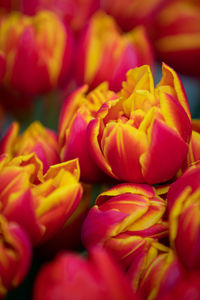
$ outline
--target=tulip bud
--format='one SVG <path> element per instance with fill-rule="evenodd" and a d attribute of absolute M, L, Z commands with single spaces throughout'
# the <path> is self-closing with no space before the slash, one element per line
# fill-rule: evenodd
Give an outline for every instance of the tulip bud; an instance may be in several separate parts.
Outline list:
<path fill-rule="evenodd" d="M 153 65 L 153 60 L 152 49 L 145 30 L 143 27 L 138 27 L 126 34 L 121 34 L 120 31 L 115 22 L 111 17 L 100 11 L 93 15 L 84 31 L 80 39 L 77 52 L 78 54 L 76 66 L 75 65 L 77 81 L 82 84 L 87 83 L 92 89 L 105 80 L 109 82 L 109 86 L 112 90 L 119 91 L 121 85 L 121 81 L 125 79 L 126 72 L 130 69 L 145 64 Z"/>
<path fill-rule="evenodd" d="M 199 223 L 200 209 L 199 203 L 200 195 L 200 164 L 196 164 L 185 171 L 181 177 L 171 185 L 168 193 L 169 213 L 169 221 L 170 237 L 171 243 L 177 253 L 178 257 L 185 268 L 189 270 L 194 269 L 200 269 L 200 260 L 199 256 L 200 246 L 200 227 Z"/>
<path fill-rule="evenodd" d="M 172 3 L 165 8 L 158 16 L 155 24 L 154 31 L 154 41 L 156 53 L 158 57 L 161 61 L 164 61 L 174 67 L 178 71 L 188 75 L 196 76 L 200 77 L 200 58 L 199 60 L 200 52 L 200 6 L 198 1 L 176 1 L 172 1 Z"/>
<path fill-rule="evenodd" d="M 95 181 L 102 180 L 105 176 L 93 161 L 90 154 L 90 147 L 88 143 L 87 136 L 87 129 L 89 121 L 95 117 L 97 111 L 106 100 L 116 98 L 117 96 L 113 91 L 109 91 L 107 83 L 103 83 L 94 90 L 87 94 L 87 86 L 84 86 L 78 89 L 74 92 L 66 99 L 61 112 L 59 124 L 59 137 L 60 153 L 61 161 L 66 161 L 78 157 L 80 165 L 81 171 L 81 176 L 82 180 L 87 181 Z"/>
<path fill-rule="evenodd" d="M 156 240 L 166 235 L 168 230 L 167 225 L 162 219 L 166 206 L 165 202 L 155 194 L 153 187 L 147 185 L 127 184 L 120 184 L 99 195 L 94 206 L 90 210 L 83 224 L 82 231 L 82 239 L 85 246 L 90 247 L 96 245 L 103 246 L 111 251 L 111 252 L 127 269 L 136 253 L 140 246 L 141 252 L 146 242 L 144 238 L 152 238 Z"/>
<path fill-rule="evenodd" d="M 148 66 L 144 66 L 130 70 L 127 74 L 127 80 L 123 83 L 123 87 L 119 94 L 119 98 L 114 101 L 108 101 L 101 107 L 96 115 L 95 119 L 91 120 L 88 126 L 88 137 L 90 145 L 90 151 L 94 160 L 106 173 L 120 181 L 144 183 L 152 184 L 165 182 L 175 176 L 187 155 L 192 130 L 190 111 L 184 89 L 175 71 L 163 63 L 163 72 L 161 80 L 155 89 L 154 87 L 152 74 Z"/>
<path fill-rule="evenodd" d="M 72 42 L 70 34 L 66 27 L 54 13 L 46 11 L 40 11 L 34 17 L 25 16 L 18 12 L 13 12 L 8 15 L 1 18 L 0 27 L 0 34 L 1 38 L 0 43 L 0 50 L 2 50 L 5 55 L 6 63 L 6 70 L 4 84 L 9 90 L 10 88 L 32 95 L 48 91 L 57 86 L 66 76 L 68 72 L 71 59 L 71 54 Z"/>
<path fill-rule="evenodd" d="M 85 1 L 79 0 L 21 0 L 22 4 L 22 10 L 25 14 L 34 15 L 37 11 L 41 9 L 50 10 L 54 12 L 62 18 L 70 27 L 76 34 L 83 28 L 87 21 L 94 12 L 99 8 L 100 4 L 100 0 L 83 0 Z"/>
<path fill-rule="evenodd" d="M 28 155 L 34 152 L 41 161 L 43 165 L 43 172 L 46 173 L 49 167 L 59 162 L 58 147 L 58 143 L 57 138 L 55 133 L 49 129 L 44 127 L 37 120 L 25 130 L 23 134 L 19 136 L 19 125 L 17 122 L 13 122 L 3 138 L 0 143 L 0 153 L 7 153 L 14 157 L 22 155 Z"/>
<path fill-rule="evenodd" d="M 18 156 L 10 160 L 5 154 L 2 158 L 0 176 L 0 192 L 1 212 L 9 221 L 15 221 L 23 227 L 32 241 L 33 245 L 44 242 L 52 237 L 60 229 L 75 210 L 80 201 L 82 193 L 82 188 L 79 182 L 80 173 L 79 169 L 78 160 L 69 161 L 61 164 L 51 166 L 44 176 L 42 172 L 42 164 L 35 154 L 33 153 L 25 156 Z"/>
<path fill-rule="evenodd" d="M 182 170 L 184 170 L 188 168 L 195 163 L 199 161 L 200 161 L 200 120 L 198 119 L 193 119 L 192 122 L 192 132 L 191 141 L 190 141 L 188 154 L 184 163 L 182 167 Z"/>
<path fill-rule="evenodd" d="M 128 270 L 128 274 L 131 279 L 132 283 L 132 286 L 135 292 L 137 291 L 142 277 L 144 273 L 151 263 L 158 255 L 163 254 L 168 252 L 169 250 L 167 247 L 151 238 L 145 238 L 137 237 L 139 244 L 138 242 L 138 247 L 134 249 L 134 255 L 132 255 L 132 257 Z"/>
<path fill-rule="evenodd" d="M 171 250 L 167 253 L 161 254 L 156 257 L 145 271 L 142 277 L 139 289 L 142 295 L 142 299 L 161 299 L 161 297 L 174 288 L 176 284 L 181 277 L 183 272 L 176 257 Z"/>
<path fill-rule="evenodd" d="M 140 25 L 145 25 L 148 27 L 153 22 L 156 15 L 162 7 L 172 0 L 147 0 L 149 1 L 141 0 L 102 0 L 102 5 L 106 12 L 113 16 L 121 27 L 126 31 L 131 29 L 135 26 Z"/>
<path fill-rule="evenodd" d="M 23 230 L 15 223 L 9 222 L 8 223 L 1 214 L 0 219 L 0 232 L 1 236 L 0 255 L 0 299 L 3 299 L 6 293 L 10 290 L 17 287 L 24 279 L 29 269 L 31 261 L 32 252 L 31 246 L 29 240 Z"/>
<path fill-rule="evenodd" d="M 87 260 L 77 254 L 69 253 L 62 253 L 52 262 L 42 268 L 36 280 L 33 300 L 49 300 L 62 299 L 69 300 L 73 299 L 80 300 L 87 300 L 91 299 L 100 300 L 104 299 L 109 300 L 120 300 L 124 299 L 129 300 L 136 300 L 137 298 L 133 294 L 130 283 L 128 280 L 108 254 L 103 249 L 95 248 L 89 252 L 90 256 Z"/>

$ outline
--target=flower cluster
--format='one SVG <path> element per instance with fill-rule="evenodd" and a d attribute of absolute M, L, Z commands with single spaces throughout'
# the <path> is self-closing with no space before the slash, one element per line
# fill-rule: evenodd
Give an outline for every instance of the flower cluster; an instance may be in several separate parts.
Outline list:
<path fill-rule="evenodd" d="M 0 299 L 22 298 L 17 291 L 26 293 L 27 285 L 32 286 L 25 299 L 44 300 L 178 300 L 200 300 L 200 119 L 194 119 L 198 114 L 198 109 L 192 110 L 192 99 L 186 93 L 182 78 L 177 72 L 196 77 L 196 82 L 200 75 L 200 6 L 197 0 L 56 0 L 3 0 L 0 4 L 0 228 Z M 156 78 L 160 69 L 160 79 Z"/>

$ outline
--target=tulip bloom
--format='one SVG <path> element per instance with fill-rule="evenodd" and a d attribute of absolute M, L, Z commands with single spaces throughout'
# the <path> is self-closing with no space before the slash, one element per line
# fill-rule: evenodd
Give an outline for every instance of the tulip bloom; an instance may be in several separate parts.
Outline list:
<path fill-rule="evenodd" d="M 4 81 L 4 85 L 9 89 L 11 88 L 18 91 L 32 95 L 48 91 L 57 86 L 66 76 L 68 72 L 71 59 L 72 45 L 72 40 L 67 28 L 54 13 L 46 11 L 41 11 L 32 17 L 26 16 L 18 12 L 13 12 L 8 15 L 1 18 L 0 23 L 0 50 L 5 54 L 6 64 L 6 71 Z"/>
<path fill-rule="evenodd" d="M 174 67 L 178 71 L 188 75 L 196 76 L 200 77 L 200 25 L 200 6 L 198 1 L 186 1 L 175 1 L 170 5 L 165 8 L 158 16 L 157 21 L 155 24 L 154 33 L 154 41 L 156 53 L 158 57 L 161 61 L 164 61 Z"/>
<path fill-rule="evenodd" d="M 130 283 L 128 280 L 108 254 L 103 249 L 95 248 L 89 252 L 90 255 L 88 260 L 85 259 L 77 254 L 67 253 L 62 253 L 52 262 L 42 268 L 36 280 L 33 300 L 49 300 L 62 299 L 69 300 L 73 299 L 80 300 L 89 300 L 91 299 L 100 300 L 104 299 L 109 300 L 133 300 L 137 299 L 133 294 Z"/>
<path fill-rule="evenodd" d="M 129 264 L 128 274 L 131 279 L 132 285 L 134 291 L 137 291 L 142 277 L 144 273 L 155 258 L 162 254 L 165 254 L 169 252 L 169 248 L 151 238 L 145 238 L 137 237 L 138 241 L 138 247 L 134 249 L 134 254 L 132 257 L 130 265 Z"/>
<path fill-rule="evenodd" d="M 181 166 L 187 154 L 192 130 L 190 111 L 184 89 L 175 71 L 163 63 L 163 74 L 161 80 L 155 89 L 154 87 L 152 74 L 148 65 L 130 70 L 127 74 L 127 80 L 123 83 L 123 87 L 119 94 L 119 98 L 114 101 L 108 101 L 99 109 L 95 119 L 91 120 L 88 129 L 88 137 L 90 145 L 90 151 L 94 160 L 99 167 L 111 176 L 121 181 L 153 184 L 165 182 L 173 177 Z"/>
<path fill-rule="evenodd" d="M 34 15 L 37 11 L 41 9 L 50 10 L 54 12 L 62 18 L 65 22 L 69 24 L 70 28 L 75 32 L 79 32 L 83 28 L 87 21 L 94 12 L 99 8 L 100 4 L 100 0 L 83 0 L 85 1 L 79 0 L 20 0 L 22 3 L 22 10 L 25 14 Z"/>
<path fill-rule="evenodd" d="M 148 26 L 153 22 L 156 15 L 161 9 L 166 4 L 172 0 L 147 0 L 149 1 L 141 0 L 102 0 L 102 6 L 106 11 L 108 13 L 114 17 L 118 23 L 125 31 L 130 30 L 135 26 L 140 25 L 144 25 Z"/>
<path fill-rule="evenodd" d="M 158 299 L 161 300 L 175 300 L 179 299 L 190 300 L 199 300 L 200 298 L 200 277 L 198 272 L 189 272 L 191 273 L 187 273 L 187 275 L 181 277 L 176 284 L 173 289 L 169 289 L 171 290 L 167 292 L 163 296 Z"/>
<path fill-rule="evenodd" d="M 183 170 L 187 169 L 189 167 L 200 160 L 200 121 L 199 119 L 196 119 L 192 120 L 192 133 L 191 140 L 189 145 L 189 149 L 187 157 L 182 167 Z"/>
<path fill-rule="evenodd" d="M 167 253 L 164 253 L 159 255 L 151 262 L 149 266 L 145 271 L 141 279 L 139 290 L 141 293 L 143 299 L 160 299 L 164 295 L 174 288 L 176 284 L 181 277 L 183 272 L 177 258 L 171 250 Z"/>
<path fill-rule="evenodd" d="M 0 153 L 7 153 L 11 155 L 11 156 L 15 156 L 26 155 L 34 152 L 41 161 L 43 165 L 43 171 L 45 174 L 50 166 L 59 163 L 58 147 L 58 143 L 56 135 L 51 129 L 45 128 L 42 124 L 37 121 L 35 121 L 25 130 L 23 134 L 19 136 L 19 125 L 17 122 L 13 122 L 9 129 L 7 131 L 4 137 L 0 143 Z"/>
<path fill-rule="evenodd" d="M 153 65 L 153 58 L 151 46 L 144 28 L 142 27 L 138 27 L 126 34 L 122 34 L 116 24 L 113 18 L 100 11 L 93 15 L 84 31 L 80 39 L 77 52 L 76 69 L 76 73 L 77 81 L 82 84 L 85 83 L 89 84 L 90 88 L 94 88 L 103 81 L 108 81 L 109 85 L 112 90 L 119 91 L 121 85 L 121 81 L 125 80 L 127 71 L 132 68 L 145 64 Z"/>
<path fill-rule="evenodd" d="M 78 157 L 80 165 L 81 171 L 81 176 L 82 180 L 91 182 L 101 180 L 106 176 L 100 170 L 94 162 L 91 157 L 90 152 L 90 146 L 87 139 L 87 128 L 90 120 L 94 118 L 96 114 L 96 111 L 100 108 L 104 101 L 117 98 L 116 94 L 108 89 L 108 85 L 104 82 L 91 92 L 87 94 L 86 93 L 88 89 L 86 85 L 79 88 L 74 92 L 66 99 L 61 112 L 59 124 L 59 137 L 60 153 L 61 161 L 66 161 Z"/>
<path fill-rule="evenodd" d="M 200 224 L 199 226 L 200 208 L 199 202 L 200 196 L 200 164 L 196 164 L 185 171 L 181 177 L 171 185 L 168 193 L 169 213 L 169 221 L 170 237 L 172 245 L 176 251 L 179 258 L 185 268 L 189 270 L 193 269 L 195 270 L 200 268 L 200 259 L 199 255 L 200 249 Z"/>
<path fill-rule="evenodd" d="M 42 164 L 35 154 L 33 153 L 28 155 L 18 156 L 10 160 L 6 155 L 1 156 L 0 185 L 0 194 L 1 212 L 9 221 L 15 221 L 23 227 L 31 240 L 33 245 L 44 242 L 52 237 L 60 229 L 75 210 L 80 201 L 82 193 L 82 188 L 79 182 L 80 173 L 77 159 L 60 164 L 51 166 L 44 176 L 42 172 Z"/>
<path fill-rule="evenodd" d="M 4 219 L 2 215 L 0 215 L 0 232 L 1 236 L 0 255 L 0 299 L 3 299 L 6 293 L 10 290 L 17 287 L 24 279 L 29 269 L 31 261 L 32 251 L 30 243 L 25 233 L 16 223 L 8 222 Z"/>
<path fill-rule="evenodd" d="M 128 267 L 139 247 L 142 249 L 145 242 L 144 238 L 154 238 L 155 240 L 166 235 L 168 230 L 167 225 L 162 219 L 166 206 L 164 200 L 157 196 L 153 187 L 147 185 L 131 184 L 120 184 L 99 195 L 94 206 L 90 210 L 83 224 L 82 231 L 82 239 L 85 246 L 89 248 L 92 246 L 97 245 L 103 246 L 111 251 L 116 258 L 123 263 L 124 267 Z"/>

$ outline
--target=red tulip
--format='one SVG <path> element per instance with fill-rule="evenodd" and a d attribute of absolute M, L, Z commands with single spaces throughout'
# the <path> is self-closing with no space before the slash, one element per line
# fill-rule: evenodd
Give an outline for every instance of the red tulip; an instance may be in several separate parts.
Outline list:
<path fill-rule="evenodd" d="M 92 182 L 102 180 L 105 176 L 94 162 L 91 157 L 90 152 L 90 146 L 88 142 L 87 135 L 87 128 L 90 121 L 92 119 L 95 117 L 97 111 L 106 100 L 116 98 L 117 96 L 113 91 L 109 91 L 107 83 L 103 83 L 94 90 L 87 94 L 87 86 L 83 86 L 74 91 L 70 96 L 66 99 L 61 112 L 59 124 L 59 137 L 60 153 L 61 161 L 66 161 L 78 157 L 80 165 L 81 171 L 81 177 L 83 181 L 87 181 Z"/>
<path fill-rule="evenodd" d="M 13 122 L 3 138 L 0 143 L 0 153 L 7 153 L 13 157 L 23 155 L 27 155 L 33 153 L 35 153 L 42 163 L 43 165 L 43 173 L 46 173 L 49 167 L 60 162 L 58 152 L 58 143 L 56 134 L 51 130 L 43 126 L 37 120 L 26 129 L 22 135 L 19 135 L 19 125 L 17 122 Z"/>
<path fill-rule="evenodd" d="M 144 28 L 142 27 L 137 27 L 128 33 L 124 34 L 123 35 L 112 17 L 100 11 L 93 15 L 81 36 L 78 47 L 75 69 L 77 80 L 80 84 L 87 83 L 92 88 L 96 87 L 97 85 L 106 80 L 108 81 L 110 89 L 117 91 L 121 88 L 121 83 L 126 77 L 126 73 L 129 69 L 146 64 L 153 66 L 153 54 L 149 39 Z"/>
<path fill-rule="evenodd" d="M 200 164 L 196 164 L 185 171 L 181 177 L 171 185 L 168 193 L 169 213 L 169 227 L 170 237 L 171 243 L 177 253 L 179 259 L 183 265 L 187 270 L 199 270 L 200 266 L 200 259 L 199 255 L 200 247 L 200 224 L 199 226 L 200 208 L 199 202 L 200 196 Z"/>
<path fill-rule="evenodd" d="M 109 175 L 120 181 L 144 183 L 152 184 L 165 182 L 175 176 L 187 155 L 192 129 L 190 111 L 184 89 L 175 71 L 163 63 L 163 74 L 160 82 L 155 89 L 154 87 L 152 74 L 148 66 L 144 66 L 130 70 L 127 74 L 127 80 L 123 83 L 123 87 L 119 94 L 118 99 L 105 102 L 99 110 L 95 118 L 91 120 L 88 126 L 88 136 L 91 154 L 93 159 L 99 167 Z"/>
<path fill-rule="evenodd" d="M 154 31 L 154 42 L 155 48 L 158 58 L 162 61 L 164 61 L 174 67 L 178 71 L 184 73 L 188 75 L 196 76 L 200 77 L 200 25 L 200 6 L 198 1 L 184 1 L 175 1 L 170 5 L 169 5 L 158 15 L 158 19 L 155 25 Z"/>
<path fill-rule="evenodd" d="M 138 299 L 133 294 L 130 283 L 125 276 L 107 253 L 101 249 L 95 248 L 90 251 L 90 256 L 87 260 L 77 254 L 67 253 L 60 254 L 55 260 L 42 268 L 36 280 L 33 300 L 59 300 L 63 299 L 68 300 L 100 300 L 104 299 L 109 300 L 131 300 Z"/>
<path fill-rule="evenodd" d="M 0 215 L 0 232 L 1 236 L 0 255 L 0 299 L 3 299 L 6 293 L 10 290 L 17 287 L 24 279 L 29 269 L 31 261 L 32 251 L 30 243 L 25 233 L 16 223 L 8 222 Z"/>
<path fill-rule="evenodd" d="M 4 79 L 4 86 L 8 89 L 12 88 L 13 89 L 31 95 L 49 91 L 59 85 L 66 77 L 68 73 L 71 60 L 72 44 L 72 38 L 67 28 L 54 13 L 46 11 L 41 11 L 32 17 L 27 16 L 17 12 L 13 12 L 0 18 L 0 37 L 1 35 L 0 50 L 4 53 L 6 62 L 6 71 Z"/>
<path fill-rule="evenodd" d="M 146 185 L 128 184 L 120 184 L 99 195 L 94 206 L 90 210 L 83 224 L 82 231 L 82 237 L 84 245 L 89 248 L 92 246 L 99 245 L 106 248 L 126 267 L 130 266 L 133 259 L 136 255 L 138 248 L 142 251 L 150 244 L 161 237 L 166 236 L 168 230 L 167 225 L 162 219 L 166 207 L 166 203 L 160 197 L 155 194 L 155 190 L 150 186 Z M 149 237 L 151 240 L 147 241 Z"/>

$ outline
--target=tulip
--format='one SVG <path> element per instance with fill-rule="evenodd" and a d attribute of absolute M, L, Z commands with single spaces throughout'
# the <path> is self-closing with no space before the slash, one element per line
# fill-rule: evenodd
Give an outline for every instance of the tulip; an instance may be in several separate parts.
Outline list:
<path fill-rule="evenodd" d="M 82 193 L 82 188 L 79 182 L 80 173 L 77 159 L 60 164 L 54 165 L 49 168 L 47 172 L 43 175 L 41 162 L 34 153 L 28 155 L 20 156 L 11 159 L 4 154 L 1 162 L 0 181 L 0 192 L 1 212 L 8 220 L 17 222 L 27 233 L 33 245 L 45 242 L 55 235 L 65 223 L 75 210 L 80 201 Z"/>
<path fill-rule="evenodd" d="M 184 267 L 188 270 L 195 270 L 200 268 L 200 260 L 199 256 L 200 246 L 200 227 L 199 223 L 200 209 L 199 203 L 200 191 L 200 164 L 196 164 L 185 171 L 181 177 L 171 185 L 168 193 L 169 213 L 169 219 L 170 239 L 172 245 L 176 251 L 178 256 Z"/>
<path fill-rule="evenodd" d="M 83 246 L 81 240 L 81 231 L 82 225 L 92 204 L 92 195 L 94 192 L 95 186 L 88 184 L 82 184 L 83 190 L 83 195 L 77 207 L 72 215 L 68 218 L 63 226 L 57 231 L 53 237 L 42 246 L 40 245 L 37 252 L 38 256 L 47 259 L 54 257 L 59 251 L 64 250 L 77 250 L 79 251 L 83 249 Z"/>
<path fill-rule="evenodd" d="M 0 257 L 0 299 L 3 299 L 6 293 L 10 290 L 17 287 L 24 279 L 29 269 L 31 261 L 32 251 L 30 243 L 24 231 L 15 223 L 11 222 L 7 222 L 5 218 L 0 214 L 0 230 L 1 234 Z"/>
<path fill-rule="evenodd" d="M 26 14 L 32 15 L 36 13 L 40 9 L 50 10 L 54 12 L 62 18 L 65 22 L 69 24 L 70 28 L 77 33 L 82 29 L 87 21 L 94 12 L 99 8 L 100 4 L 100 0 L 83 0 L 85 1 L 79 0 L 21 0 L 22 4 L 22 11 Z"/>
<path fill-rule="evenodd" d="M 140 25 L 144 25 L 148 27 L 154 20 L 156 15 L 161 9 L 164 6 L 172 0 L 151 0 L 147 1 L 143 0 L 102 0 L 102 6 L 105 11 L 114 17 L 118 23 L 125 31 L 130 30 L 135 26 Z"/>
<path fill-rule="evenodd" d="M 142 27 L 138 27 L 126 34 L 121 34 L 113 18 L 100 11 L 93 15 L 81 36 L 77 52 L 77 57 L 75 69 L 77 80 L 81 84 L 85 83 L 89 84 L 90 88 L 94 88 L 103 81 L 108 81 L 110 88 L 116 91 L 120 89 L 122 80 L 125 80 L 125 74 L 130 69 L 145 64 L 153 65 L 153 58 L 151 46 L 144 28 Z"/>
<path fill-rule="evenodd" d="M 188 168 L 192 165 L 199 161 L 200 161 L 200 120 L 198 119 L 193 119 L 192 122 L 192 133 L 191 140 L 189 145 L 189 149 L 187 157 L 182 167 L 182 169 L 183 171 Z"/>
<path fill-rule="evenodd" d="M 13 12 L 8 15 L 1 18 L 0 25 L 0 50 L 5 54 L 6 64 L 6 71 L 4 81 L 4 85 L 7 89 L 11 88 L 18 91 L 32 95 L 49 91 L 57 86 L 65 79 L 68 72 L 71 59 L 72 45 L 71 36 L 67 28 L 54 13 L 46 11 L 40 11 L 34 17 L 26 16 L 18 12 Z"/>
<path fill-rule="evenodd" d="M 102 181 L 105 176 L 93 161 L 90 154 L 89 146 L 87 138 L 87 129 L 89 121 L 94 118 L 96 112 L 106 100 L 116 98 L 117 96 L 113 91 L 109 91 L 107 83 L 103 83 L 94 90 L 87 94 L 87 86 L 83 86 L 74 91 L 65 101 L 60 115 L 59 126 L 59 137 L 60 153 L 61 161 L 66 161 L 78 157 L 80 165 L 81 171 L 81 177 L 83 181 L 87 181 L 92 182 L 101 180 Z"/>
<path fill-rule="evenodd" d="M 90 145 L 90 151 L 93 158 L 97 165 L 108 174 L 118 180 L 132 182 L 153 184 L 165 182 L 173 177 L 181 166 L 187 154 L 192 130 L 191 125 L 191 116 L 187 100 L 184 89 L 175 71 L 163 63 L 163 74 L 161 80 L 155 89 L 153 85 L 153 78 L 149 66 L 144 66 L 130 70 L 127 74 L 127 80 L 123 83 L 123 87 L 119 94 L 119 98 L 114 101 L 108 101 L 101 107 L 96 115 L 95 119 L 91 120 L 88 126 L 88 138 Z"/>
<path fill-rule="evenodd" d="M 138 291 L 138 288 L 142 277 L 144 273 L 155 258 L 162 254 L 165 254 L 169 252 L 169 248 L 151 238 L 145 238 L 137 237 L 138 241 L 138 247 L 134 249 L 134 254 L 132 257 L 128 270 L 128 274 L 131 279 L 132 285 L 133 288 L 135 292 Z"/>
<path fill-rule="evenodd" d="M 82 231 L 82 239 L 86 248 L 97 245 L 105 247 L 127 268 L 135 256 L 139 248 L 142 250 L 147 242 L 144 238 L 152 238 L 156 240 L 167 235 L 167 224 L 162 219 L 166 206 L 165 201 L 155 194 L 155 191 L 153 187 L 147 185 L 131 184 L 120 184 L 99 195 L 94 206 L 90 210 L 83 224 Z"/>
<path fill-rule="evenodd" d="M 17 122 L 13 122 L 3 138 L 0 143 L 0 153 L 7 153 L 14 157 L 14 156 L 27 155 L 34 152 L 41 161 L 43 165 L 43 172 L 46 173 L 49 167 L 59 162 L 58 147 L 58 143 L 56 135 L 53 131 L 47 128 L 43 127 L 43 125 L 37 121 L 35 121 L 25 130 L 23 134 L 19 136 L 19 125 Z"/>
<path fill-rule="evenodd" d="M 163 300 L 175 300 L 179 299 L 188 300 L 198 300 L 200 297 L 200 278 L 199 273 L 191 272 L 186 275 L 181 277 L 176 284 L 173 289 L 172 289 L 160 298 L 158 299 Z"/>
<path fill-rule="evenodd" d="M 50 300 L 72 299 L 81 300 L 90 300 L 94 299 L 99 300 L 103 299 L 110 300 L 132 300 L 137 299 L 133 294 L 130 283 L 128 280 L 108 254 L 103 249 L 95 248 L 89 251 L 89 259 L 85 259 L 77 254 L 69 253 L 63 253 L 58 255 L 54 261 L 49 263 L 41 269 L 36 280 L 33 300 L 43 300 L 41 299 Z"/>
<path fill-rule="evenodd" d="M 174 288 L 181 277 L 183 272 L 177 258 L 171 250 L 167 253 L 164 253 L 159 255 L 151 262 L 149 266 L 145 271 L 141 279 L 139 289 L 142 295 L 142 299 L 161 299 L 161 297 Z"/>
<path fill-rule="evenodd" d="M 199 28 L 200 20 L 200 6 L 198 1 L 186 1 L 175 1 L 170 5 L 169 5 L 158 15 L 154 30 L 154 41 L 156 53 L 158 57 L 161 61 L 164 61 L 174 67 L 178 71 L 188 75 L 196 76 L 200 76 L 200 26 Z"/>

